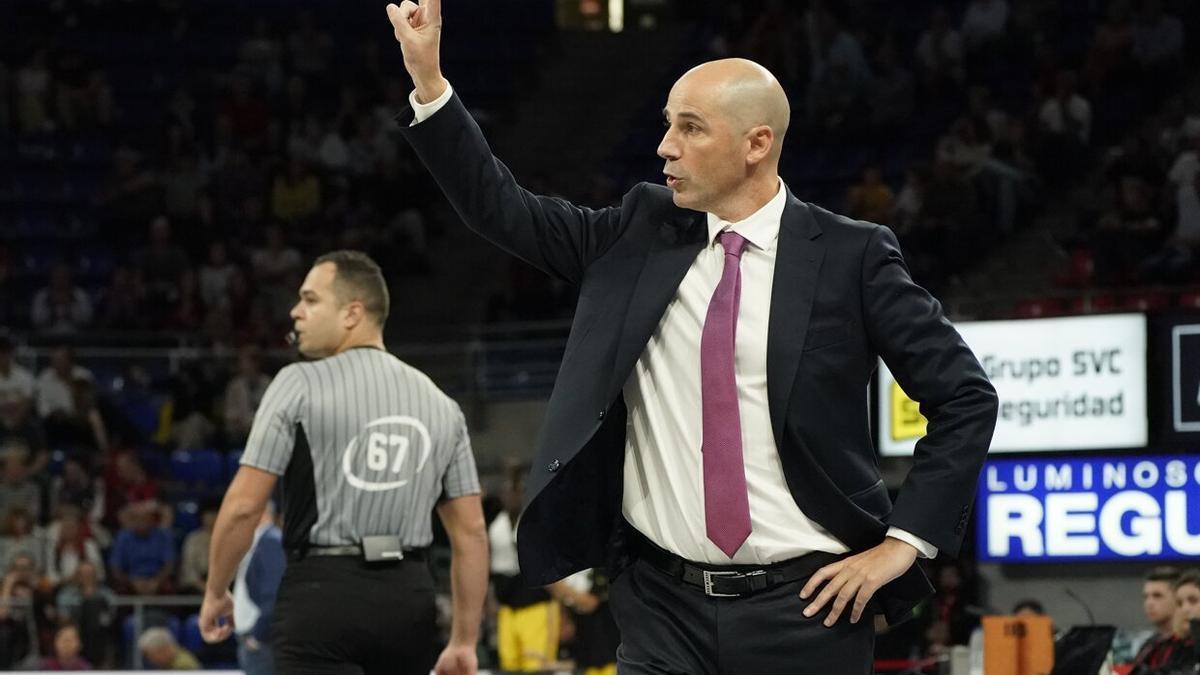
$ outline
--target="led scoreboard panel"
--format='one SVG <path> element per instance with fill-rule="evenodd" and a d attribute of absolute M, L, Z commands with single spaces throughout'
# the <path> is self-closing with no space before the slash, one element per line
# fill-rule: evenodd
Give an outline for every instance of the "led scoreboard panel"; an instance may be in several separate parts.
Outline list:
<path fill-rule="evenodd" d="M 977 554 L 980 560 L 1011 563 L 1086 561 L 1197 559 L 1200 554 L 1200 455 L 1166 455 L 1074 458 L 989 459 L 980 477 L 977 507 Z"/>
<path fill-rule="evenodd" d="M 1139 314 L 1112 315 L 1008 321 L 964 322 L 955 325 L 982 365 L 999 394 L 999 412 L 990 452 L 1030 452 L 1143 447 L 1147 444 L 1146 316 Z M 918 440 L 925 435 L 926 420 L 881 359 L 877 376 L 879 451 L 886 456 L 911 455 Z"/>

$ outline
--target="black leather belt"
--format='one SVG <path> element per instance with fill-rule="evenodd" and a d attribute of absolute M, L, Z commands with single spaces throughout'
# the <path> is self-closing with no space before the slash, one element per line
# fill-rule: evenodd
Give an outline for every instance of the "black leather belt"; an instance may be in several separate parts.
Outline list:
<path fill-rule="evenodd" d="M 305 549 L 294 549 L 287 551 L 291 560 L 300 560 L 307 557 L 357 557 L 361 558 L 363 554 L 362 547 L 358 545 L 348 545 L 344 546 L 310 546 Z M 414 549 L 403 549 L 403 560 L 425 561 L 427 556 L 427 548 L 418 548 Z"/>
<path fill-rule="evenodd" d="M 787 583 L 806 579 L 823 567 L 840 559 L 845 556 L 823 552 L 814 552 L 782 562 L 761 566 L 724 566 L 704 565 L 692 562 L 660 548 L 639 535 L 634 534 L 634 549 L 639 557 L 658 570 L 688 585 L 695 586 L 711 597 L 741 597 L 771 589 Z"/>

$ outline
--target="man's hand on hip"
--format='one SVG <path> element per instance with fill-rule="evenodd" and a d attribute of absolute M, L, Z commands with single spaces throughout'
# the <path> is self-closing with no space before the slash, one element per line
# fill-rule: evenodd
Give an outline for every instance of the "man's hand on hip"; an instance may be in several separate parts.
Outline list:
<path fill-rule="evenodd" d="M 804 611 L 805 616 L 813 617 L 833 599 L 833 605 L 824 622 L 825 626 L 833 626 L 847 607 L 852 603 L 851 622 L 858 623 L 868 602 L 881 587 L 906 572 L 916 560 L 918 552 L 912 545 L 895 538 L 887 537 L 882 543 L 868 550 L 823 567 L 812 576 L 800 592 L 800 599 L 807 599 L 824 583 L 824 587 Z"/>
<path fill-rule="evenodd" d="M 387 4 L 387 13 L 394 30 L 395 37 L 401 46 L 406 69 L 414 82 L 418 101 L 422 103 L 429 103 L 440 96 L 447 85 L 440 70 L 440 35 L 442 24 L 440 0 L 424 0 L 419 6 L 411 0 L 405 0 L 400 5 Z"/>

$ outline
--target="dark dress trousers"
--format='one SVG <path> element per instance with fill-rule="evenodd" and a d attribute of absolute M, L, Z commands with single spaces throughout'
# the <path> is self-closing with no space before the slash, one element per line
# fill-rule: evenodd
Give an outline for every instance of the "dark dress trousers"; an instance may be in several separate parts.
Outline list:
<path fill-rule="evenodd" d="M 890 525 L 906 530 L 953 556 L 959 549 L 981 469 L 996 421 L 997 397 L 976 358 L 944 316 L 940 304 L 911 279 L 894 236 L 887 227 L 847 219 L 788 195 L 781 225 L 770 309 L 767 360 L 770 417 L 787 485 L 802 512 L 856 552 L 879 545 Z M 466 224 L 494 244 L 549 274 L 578 286 L 580 293 L 566 349 L 536 447 L 536 459 L 526 485 L 526 507 L 517 531 L 520 569 L 531 583 L 547 584 L 585 568 L 621 566 L 624 536 L 621 506 L 626 415 L 621 389 L 707 236 L 706 214 L 674 206 L 669 189 L 642 182 L 630 190 L 616 208 L 588 209 L 522 189 L 491 150 L 456 94 L 443 108 L 415 126 L 411 107 L 396 116 L 400 129 Z M 928 420 L 928 434 L 917 444 L 913 466 L 893 505 L 878 471 L 869 427 L 867 385 L 880 355 Z M 894 624 L 932 590 L 916 565 L 878 592 L 876 607 Z"/>

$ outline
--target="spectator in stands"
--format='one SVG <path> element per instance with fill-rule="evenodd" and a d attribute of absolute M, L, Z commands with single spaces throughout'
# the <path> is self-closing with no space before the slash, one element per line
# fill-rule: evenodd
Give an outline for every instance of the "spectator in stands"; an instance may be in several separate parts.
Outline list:
<path fill-rule="evenodd" d="M 311 10 L 305 9 L 299 13 L 297 28 L 288 36 L 287 43 L 289 61 L 297 73 L 306 76 L 313 76 L 313 80 L 319 82 L 327 72 L 331 62 L 330 56 L 333 49 L 333 41 L 329 34 L 316 28 L 316 20 Z"/>
<path fill-rule="evenodd" d="M 89 534 L 89 528 L 80 509 L 73 506 L 65 506 L 60 511 L 59 519 L 48 528 L 49 549 L 47 554 L 46 575 L 49 581 L 55 585 L 74 578 L 79 565 L 86 560 L 95 566 L 102 581 L 103 561 L 97 541 Z"/>
<path fill-rule="evenodd" d="M 935 93 L 940 91 L 957 89 L 964 81 L 965 73 L 962 36 L 952 25 L 949 11 L 938 6 L 932 13 L 929 27 L 921 34 L 917 41 L 916 54 L 923 82 L 927 90 Z"/>
<path fill-rule="evenodd" d="M 1042 131 L 1066 147 L 1061 152 L 1080 152 L 1089 145 L 1091 136 L 1092 113 L 1090 103 L 1077 91 L 1077 77 L 1073 71 L 1062 71 L 1057 77 L 1055 94 L 1043 101 L 1039 114 Z"/>
<path fill-rule="evenodd" d="M 1182 60 L 1185 34 L 1183 23 L 1176 17 L 1165 12 L 1162 0 L 1145 0 L 1141 14 L 1132 29 L 1132 54 L 1137 63 L 1149 74 L 1171 69 Z"/>
<path fill-rule="evenodd" d="M 889 41 L 878 50 L 874 70 L 875 74 L 872 88 L 870 124 L 876 134 L 885 137 L 897 134 L 911 121 L 915 106 L 915 87 L 913 75 L 900 62 L 893 44 Z"/>
<path fill-rule="evenodd" d="M 27 134 L 42 132 L 53 129 L 53 121 L 50 114 L 51 106 L 51 94 L 54 87 L 54 79 L 49 67 L 49 52 L 45 47 L 33 52 L 28 62 L 17 71 L 15 81 L 16 101 L 16 117 L 20 131 Z"/>
<path fill-rule="evenodd" d="M 172 306 L 179 298 L 179 286 L 182 273 L 190 267 L 190 260 L 185 250 L 174 241 L 171 223 L 165 215 L 159 215 L 151 221 L 149 231 L 149 244 L 138 251 L 135 260 L 142 273 L 146 291 L 146 306 L 153 318 L 152 322 L 156 325 L 162 325 Z"/>
<path fill-rule="evenodd" d="M 201 665 L 195 656 L 179 645 L 173 635 L 165 628 L 155 627 L 146 630 L 138 639 L 138 647 L 149 665 L 159 670 L 201 670 Z"/>
<path fill-rule="evenodd" d="M 1133 279 L 1135 268 L 1160 247 L 1163 239 L 1163 228 L 1151 187 L 1139 178 L 1128 176 L 1123 179 L 1118 187 L 1117 202 L 1113 208 L 1100 217 L 1094 236 L 1096 279 L 1103 284 L 1119 284 Z"/>
<path fill-rule="evenodd" d="M 212 204 L 207 193 L 208 177 L 199 163 L 199 159 L 192 149 L 184 148 L 173 160 L 171 167 L 162 175 L 163 202 L 166 215 L 176 222 L 206 228 L 212 226 L 214 217 Z M 194 229 L 198 233 L 204 233 L 204 229 Z"/>
<path fill-rule="evenodd" d="M 131 246 L 142 239 L 132 233 L 135 224 L 149 222 L 159 208 L 160 194 L 158 179 L 152 171 L 142 166 L 141 156 L 131 148 L 122 145 L 113 152 L 113 169 L 104 180 L 96 197 L 96 204 L 102 220 L 102 233 L 109 243 L 116 246 Z"/>
<path fill-rule="evenodd" d="M 78 379 L 92 379 L 92 373 L 86 369 L 75 364 L 73 352 L 70 347 L 62 346 L 52 349 L 49 366 L 39 375 L 37 382 L 37 413 L 48 425 L 75 414 L 76 397 L 74 391 L 74 382 Z"/>
<path fill-rule="evenodd" d="M 158 485 L 149 475 L 140 460 L 132 452 L 119 452 L 113 459 L 111 469 L 105 476 L 105 501 L 106 509 L 104 524 L 111 528 L 119 524 L 123 527 L 129 527 L 123 519 L 128 512 L 127 506 L 158 500 Z"/>
<path fill-rule="evenodd" d="M 910 243 L 907 238 L 916 229 L 921 216 L 924 198 L 924 186 L 928 179 L 928 167 L 912 166 L 905 172 L 905 181 L 894 203 L 894 210 L 888 222 L 900 239 L 902 245 L 906 250 L 910 250 Z M 918 245 L 914 248 L 919 252 L 922 247 Z"/>
<path fill-rule="evenodd" d="M 76 509 L 82 516 L 85 529 L 100 541 L 106 544 L 110 541 L 108 534 L 104 532 L 101 523 L 104 513 L 104 493 L 102 480 L 92 476 L 79 457 L 67 457 L 64 462 L 61 474 L 51 482 L 51 512 L 57 513 L 65 509 Z"/>
<path fill-rule="evenodd" d="M 14 407 L 14 421 L 23 422 L 32 407 L 36 393 L 36 386 L 32 374 L 14 360 L 15 347 L 10 336 L 0 332 L 0 405 L 10 405 Z"/>
<path fill-rule="evenodd" d="M 13 669 L 30 655 L 36 652 L 36 635 L 32 619 L 35 611 L 34 601 L 39 585 L 38 576 L 33 558 L 28 555 L 19 555 L 3 568 L 7 571 L 0 586 L 0 669 L 8 670 Z"/>
<path fill-rule="evenodd" d="M 294 290 L 300 276 L 303 260 L 298 250 L 288 243 L 281 227 L 274 225 L 267 228 L 264 246 L 254 252 L 251 258 L 251 265 L 258 287 L 257 300 L 267 312 L 265 316 L 257 317 L 256 323 L 263 326 L 275 328 L 284 326 L 287 322 L 273 317 L 286 316 L 281 310 L 294 302 Z M 276 335 L 281 334 L 285 329 L 274 331 Z"/>
<path fill-rule="evenodd" d="M 113 631 L 117 609 L 115 594 L 103 584 L 100 578 L 101 567 L 88 560 L 81 560 L 72 579 L 58 591 L 56 602 L 57 616 L 78 626 L 83 645 L 82 652 L 85 659 L 99 668 L 108 665 L 112 651 Z"/>
<path fill-rule="evenodd" d="M 59 626 L 55 632 L 53 645 L 54 655 L 41 660 L 40 669 L 48 671 L 83 671 L 92 669 L 92 665 L 81 656 L 82 644 L 78 627 L 70 623 L 64 623 Z"/>
<path fill-rule="evenodd" d="M 822 136 L 833 134 L 836 139 L 858 131 L 867 118 L 863 105 L 872 84 L 873 77 L 861 43 L 855 35 L 844 27 L 836 13 L 827 11 L 818 26 L 821 42 L 825 47 L 813 64 L 808 97 L 809 116 L 817 134 Z"/>
<path fill-rule="evenodd" d="M 185 450 L 207 447 L 214 436 L 216 429 L 214 422 L 216 407 L 215 402 L 218 391 L 212 364 L 198 359 L 191 359 L 184 362 L 170 379 L 170 399 L 168 403 L 171 410 L 171 437 L 176 447 Z"/>
<path fill-rule="evenodd" d="M 174 540 L 168 531 L 156 525 L 158 506 L 155 502 L 147 501 L 130 505 L 126 519 L 129 525 L 118 533 L 110 557 L 110 566 L 114 586 L 118 591 L 135 593 L 141 595 L 152 595 L 169 592 L 176 561 L 176 554 Z"/>
<path fill-rule="evenodd" d="M 304 221 L 320 211 L 321 207 L 321 199 L 320 182 L 317 177 L 310 169 L 305 161 L 298 157 L 293 157 L 288 160 L 286 171 L 277 175 L 273 183 L 271 198 L 273 217 L 284 222 Z"/>
<path fill-rule="evenodd" d="M 1145 675 L 1164 665 L 1175 650 L 1174 621 L 1176 606 L 1174 591 L 1174 585 L 1180 578 L 1180 572 L 1174 567 L 1164 566 L 1152 569 L 1144 578 L 1142 587 L 1143 611 L 1153 630 L 1151 637 L 1142 645 L 1134 659 L 1131 675 Z"/>
<path fill-rule="evenodd" d="M 895 196 L 891 188 L 884 183 L 881 170 L 876 166 L 869 166 L 864 170 L 861 182 L 851 187 L 847 197 L 847 212 L 850 217 L 885 225 L 890 223 L 895 203 Z"/>
<path fill-rule="evenodd" d="M 272 378 L 262 372 L 261 356 L 257 348 L 248 345 L 238 352 L 238 372 L 229 382 L 225 390 L 224 403 L 224 427 L 229 441 L 236 445 L 244 442 L 248 434 L 258 407 Z"/>
<path fill-rule="evenodd" d="M 1085 62 L 1083 77 L 1090 91 L 1095 93 L 1109 86 L 1119 86 L 1129 84 L 1135 76 L 1135 64 L 1132 57 L 1133 29 L 1129 4 L 1124 1 L 1108 2 L 1104 22 L 1098 26 Z"/>
<path fill-rule="evenodd" d="M 2 473 L 0 473 L 0 517 L 11 513 L 16 509 L 22 509 L 36 522 L 40 519 L 41 495 L 39 487 L 30 477 L 23 452 L 10 445 L 0 458 L 2 465 Z"/>
<path fill-rule="evenodd" d="M 208 250 L 208 259 L 199 267 L 199 276 L 200 296 L 204 305 L 209 308 L 228 307 L 231 301 L 230 297 L 232 278 L 238 268 L 228 257 L 228 248 L 226 242 L 218 240 L 210 243 Z"/>
<path fill-rule="evenodd" d="M 183 542 L 179 573 L 179 587 L 182 592 L 200 594 L 204 593 L 208 570 L 209 548 L 218 510 L 217 505 L 207 504 L 200 511 L 200 528 L 188 533 Z"/>
<path fill-rule="evenodd" d="M 149 327 L 149 321 L 146 310 L 146 290 L 139 270 L 125 265 L 119 265 L 112 271 L 109 286 L 101 291 L 98 296 L 97 324 L 99 328 L 110 330 L 132 331 L 143 330 Z"/>
<path fill-rule="evenodd" d="M 36 394 L 36 384 L 31 374 L 12 360 L 13 351 L 11 341 L 7 336 L 0 334 L 0 455 L 16 451 L 26 462 L 26 471 L 37 480 L 44 478 L 42 472 L 49 462 L 49 454 L 44 431 L 39 420 L 33 413 Z"/>
<path fill-rule="evenodd" d="M 64 263 L 56 263 L 51 270 L 49 284 L 34 295 L 31 308 L 31 319 L 34 329 L 42 332 L 60 334 L 76 333 L 88 326 L 92 322 L 93 310 L 90 298 L 84 290 L 73 284 L 70 267 Z"/>
<path fill-rule="evenodd" d="M 970 0 L 964 13 L 961 30 L 964 42 L 968 50 L 973 52 L 988 48 L 1003 39 L 1008 24 L 1009 8 L 1006 0 Z"/>
<path fill-rule="evenodd" d="M 193 333 L 199 330 L 205 320 L 205 307 L 200 295 L 197 272 L 190 268 L 183 271 L 180 277 L 179 290 L 179 297 L 166 321 L 165 328 L 170 331 L 182 333 Z"/>

